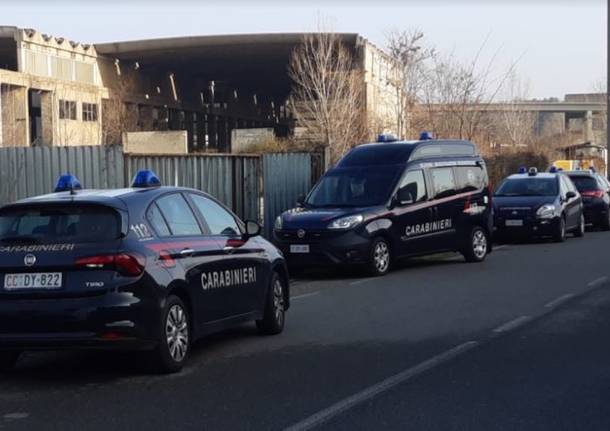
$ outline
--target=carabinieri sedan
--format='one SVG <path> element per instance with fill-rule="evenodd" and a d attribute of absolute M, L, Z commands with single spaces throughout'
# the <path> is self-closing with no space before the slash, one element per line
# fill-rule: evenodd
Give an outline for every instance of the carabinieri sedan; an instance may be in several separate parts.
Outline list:
<path fill-rule="evenodd" d="M 158 371 L 173 372 L 180 370 L 187 359 L 191 343 L 201 336 L 254 319 L 260 331 L 267 334 L 278 334 L 284 329 L 285 313 L 289 306 L 289 280 L 284 258 L 276 248 L 260 236 L 260 226 L 254 221 L 243 222 L 212 197 L 196 190 L 174 187 L 161 187 L 159 179 L 151 171 L 140 171 L 131 188 L 114 190 L 83 190 L 75 176 L 67 175 L 60 177 L 55 193 L 23 200 L 0 208 L 0 366 L 5 368 L 14 366 L 23 350 L 88 349 L 149 350 Z"/>

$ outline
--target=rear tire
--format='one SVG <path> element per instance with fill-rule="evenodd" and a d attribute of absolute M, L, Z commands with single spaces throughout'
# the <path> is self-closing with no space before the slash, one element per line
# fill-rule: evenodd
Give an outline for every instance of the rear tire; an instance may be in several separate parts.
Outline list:
<path fill-rule="evenodd" d="M 286 305 L 285 295 L 286 291 L 284 283 L 282 279 L 277 272 L 273 272 L 265 303 L 265 308 L 263 318 L 255 322 L 258 329 L 262 334 L 271 335 L 275 335 L 280 333 L 284 330 Z"/>
<path fill-rule="evenodd" d="M 600 226 L 601 230 L 606 231 L 610 230 L 610 210 L 609 208 L 607 216 L 605 218 L 600 224 Z"/>
<path fill-rule="evenodd" d="M 188 309 L 180 298 L 171 294 L 167 299 L 162 315 L 161 324 L 158 337 L 158 345 L 154 352 L 154 362 L 155 370 L 160 373 L 174 373 L 180 371 L 187 360 L 190 348 L 190 317 Z"/>
<path fill-rule="evenodd" d="M 0 353 L 0 371 L 4 371 L 13 369 L 17 363 L 21 352 L 17 351 L 4 351 Z"/>
<path fill-rule="evenodd" d="M 388 241 L 381 237 L 373 239 L 371 246 L 367 272 L 372 276 L 381 276 L 385 275 L 389 272 L 392 258 L 391 249 Z"/>
<path fill-rule="evenodd" d="M 566 239 L 566 225 L 565 218 L 562 216 L 559 221 L 559 222 L 556 227 L 554 233 L 553 238 L 555 242 L 564 242 Z"/>
<path fill-rule="evenodd" d="M 489 251 L 489 239 L 485 231 L 480 226 L 475 226 L 471 231 L 467 238 L 466 244 L 464 246 L 462 253 L 466 261 L 474 263 L 484 261 Z"/>
<path fill-rule="evenodd" d="M 585 222 L 584 215 L 581 214 L 581 216 L 580 221 L 578 226 L 574 232 L 574 236 L 577 237 L 583 237 L 585 233 Z"/>

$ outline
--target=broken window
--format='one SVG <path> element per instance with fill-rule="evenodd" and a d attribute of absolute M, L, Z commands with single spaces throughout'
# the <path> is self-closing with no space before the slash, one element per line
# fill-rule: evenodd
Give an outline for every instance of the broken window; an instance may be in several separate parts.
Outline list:
<path fill-rule="evenodd" d="M 67 100 L 59 100 L 59 118 L 62 119 L 77 120 L 76 107 L 76 102 Z"/>

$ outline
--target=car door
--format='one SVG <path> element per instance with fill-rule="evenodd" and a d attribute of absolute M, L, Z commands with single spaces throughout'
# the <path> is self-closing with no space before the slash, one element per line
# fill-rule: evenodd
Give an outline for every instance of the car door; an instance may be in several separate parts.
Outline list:
<path fill-rule="evenodd" d="M 189 292 L 192 299 L 193 313 L 195 323 L 199 329 L 206 323 L 224 318 L 227 314 L 227 305 L 222 289 L 212 286 L 205 282 L 210 274 L 218 274 L 223 268 L 224 254 L 216 240 L 208 235 L 207 227 L 198 221 L 194 212 L 182 193 L 176 192 L 157 198 L 147 211 L 147 218 L 151 225 L 162 239 L 160 254 L 163 258 L 174 262 L 182 267 Z"/>
<path fill-rule="evenodd" d="M 578 225 L 580 221 L 581 209 L 581 199 L 579 193 L 568 178 L 562 175 L 559 176 L 560 182 L 560 195 L 565 205 L 566 223 L 568 230 Z M 566 194 L 571 191 L 577 196 L 567 199 Z"/>
<path fill-rule="evenodd" d="M 428 204 L 428 194 L 425 177 L 424 173 L 422 169 L 412 169 L 405 172 L 399 183 L 394 200 L 395 206 L 393 210 L 394 220 L 392 227 L 394 238 L 399 238 L 399 255 L 415 255 L 426 251 L 426 228 L 432 220 L 432 210 Z"/>
<path fill-rule="evenodd" d="M 244 233 L 243 228 L 235 216 L 214 200 L 206 196 L 194 193 L 189 193 L 189 198 L 207 225 L 213 238 L 218 242 L 220 249 L 224 252 L 223 265 L 225 284 L 224 289 L 226 302 L 230 302 L 233 315 L 239 315 L 255 311 L 261 308 L 271 269 L 267 257 L 265 249 L 260 242 L 260 238 L 254 237 L 248 238 Z"/>
<path fill-rule="evenodd" d="M 454 169 L 450 166 L 429 168 L 428 174 L 431 186 L 432 208 L 433 210 L 430 233 L 429 250 L 447 250 L 455 248 L 457 239 L 456 234 L 457 223 L 463 206 L 461 208 L 456 203 L 457 188 Z"/>

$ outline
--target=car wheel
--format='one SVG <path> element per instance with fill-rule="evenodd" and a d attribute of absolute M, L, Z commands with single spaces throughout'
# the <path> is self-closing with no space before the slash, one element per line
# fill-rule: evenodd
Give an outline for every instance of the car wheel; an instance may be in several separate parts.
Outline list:
<path fill-rule="evenodd" d="M 190 317 L 188 309 L 180 298 L 176 296 L 170 295 L 167 299 L 162 315 L 161 325 L 159 337 L 159 343 L 155 351 L 156 367 L 157 371 L 164 373 L 172 373 L 180 371 L 187 359 L 190 347 Z"/>
<path fill-rule="evenodd" d="M 553 238 L 555 242 L 564 242 L 566 238 L 566 225 L 565 218 L 562 216 L 557 224 Z"/>
<path fill-rule="evenodd" d="M 462 253 L 467 262 L 479 262 L 483 261 L 488 253 L 488 237 L 484 230 L 480 227 L 476 226 L 471 231 L 464 246 Z"/>
<path fill-rule="evenodd" d="M 368 271 L 371 276 L 383 276 L 389 272 L 392 258 L 391 249 L 388 242 L 383 238 L 379 237 L 374 240 L 371 246 L 370 257 L 369 256 Z"/>
<path fill-rule="evenodd" d="M 578 226 L 574 232 L 574 236 L 577 237 L 583 237 L 585 233 L 585 220 L 584 215 L 581 214 L 580 221 Z"/>
<path fill-rule="evenodd" d="M 267 296 L 265 302 L 265 308 L 263 318 L 256 321 L 257 328 L 262 334 L 273 335 L 281 333 L 283 331 L 285 323 L 285 314 L 286 310 L 285 289 L 284 283 L 278 273 L 274 272 L 271 278 L 271 283 L 268 289 Z"/>
<path fill-rule="evenodd" d="M 17 351 L 5 351 L 0 353 L 0 371 L 5 370 L 9 370 L 14 368 L 19 358 L 21 352 Z"/>
<path fill-rule="evenodd" d="M 607 215 L 604 219 L 600 225 L 601 229 L 605 231 L 606 231 L 610 230 L 610 208 Z"/>

